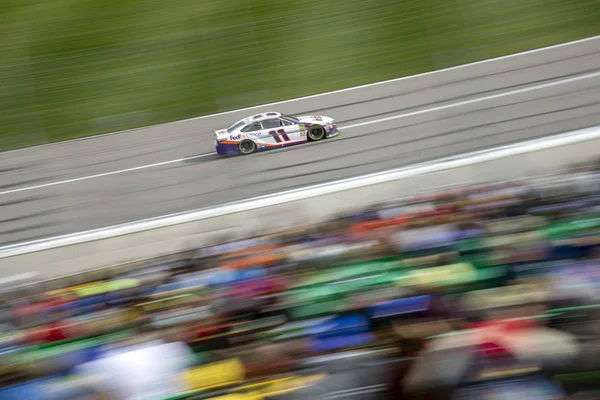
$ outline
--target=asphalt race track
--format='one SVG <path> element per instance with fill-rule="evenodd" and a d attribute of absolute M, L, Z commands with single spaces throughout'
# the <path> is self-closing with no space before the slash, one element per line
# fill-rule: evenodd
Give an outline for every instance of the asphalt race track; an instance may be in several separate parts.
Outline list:
<path fill-rule="evenodd" d="M 0 244 L 14 243 L 107 226 L 221 203 L 396 167 L 600 124 L 600 41 L 600 37 L 575 43 L 399 80 L 265 106 L 87 139 L 42 146 L 3 153 L 0 162 Z M 342 134 L 335 139 L 242 157 L 218 158 L 214 153 L 214 129 L 226 127 L 239 118 L 269 110 L 298 114 L 322 114 L 335 118 Z"/>

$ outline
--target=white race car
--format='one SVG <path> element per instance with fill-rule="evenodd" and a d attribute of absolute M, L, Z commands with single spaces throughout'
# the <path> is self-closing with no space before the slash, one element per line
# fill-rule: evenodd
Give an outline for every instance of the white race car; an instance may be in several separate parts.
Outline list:
<path fill-rule="evenodd" d="M 311 141 L 317 141 L 338 136 L 339 132 L 333 118 L 322 116 L 294 116 L 286 115 L 276 112 L 266 112 L 240 120 L 228 128 L 215 131 L 215 144 L 217 153 L 221 155 L 249 154 L 259 151 L 290 146 Z"/>

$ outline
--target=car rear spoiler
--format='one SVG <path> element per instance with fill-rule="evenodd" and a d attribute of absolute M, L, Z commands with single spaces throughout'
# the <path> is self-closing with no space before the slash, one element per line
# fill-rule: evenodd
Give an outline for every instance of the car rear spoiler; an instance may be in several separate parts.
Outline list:
<path fill-rule="evenodd" d="M 215 136 L 217 139 L 221 138 L 229 133 L 227 129 L 225 129 L 214 130 Z"/>

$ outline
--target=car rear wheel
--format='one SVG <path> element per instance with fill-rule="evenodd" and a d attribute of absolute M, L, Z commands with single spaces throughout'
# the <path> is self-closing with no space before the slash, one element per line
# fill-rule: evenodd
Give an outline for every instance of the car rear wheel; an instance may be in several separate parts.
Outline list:
<path fill-rule="evenodd" d="M 238 145 L 239 152 L 245 155 L 253 153 L 256 149 L 256 144 L 251 140 L 245 139 L 247 140 L 242 140 Z"/>
<path fill-rule="evenodd" d="M 325 131 L 323 127 L 318 125 L 314 126 L 309 127 L 308 132 L 308 137 L 310 141 L 318 141 L 324 138 L 325 136 Z"/>

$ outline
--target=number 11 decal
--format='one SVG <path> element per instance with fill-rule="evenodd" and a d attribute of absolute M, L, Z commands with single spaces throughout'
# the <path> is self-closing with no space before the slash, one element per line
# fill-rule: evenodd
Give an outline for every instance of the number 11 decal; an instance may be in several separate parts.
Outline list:
<path fill-rule="evenodd" d="M 281 143 L 283 137 L 283 142 L 287 142 L 291 140 L 290 139 L 284 129 L 280 129 L 276 131 L 275 130 L 271 131 L 269 131 L 269 135 L 270 135 L 274 138 L 277 143 Z"/>

